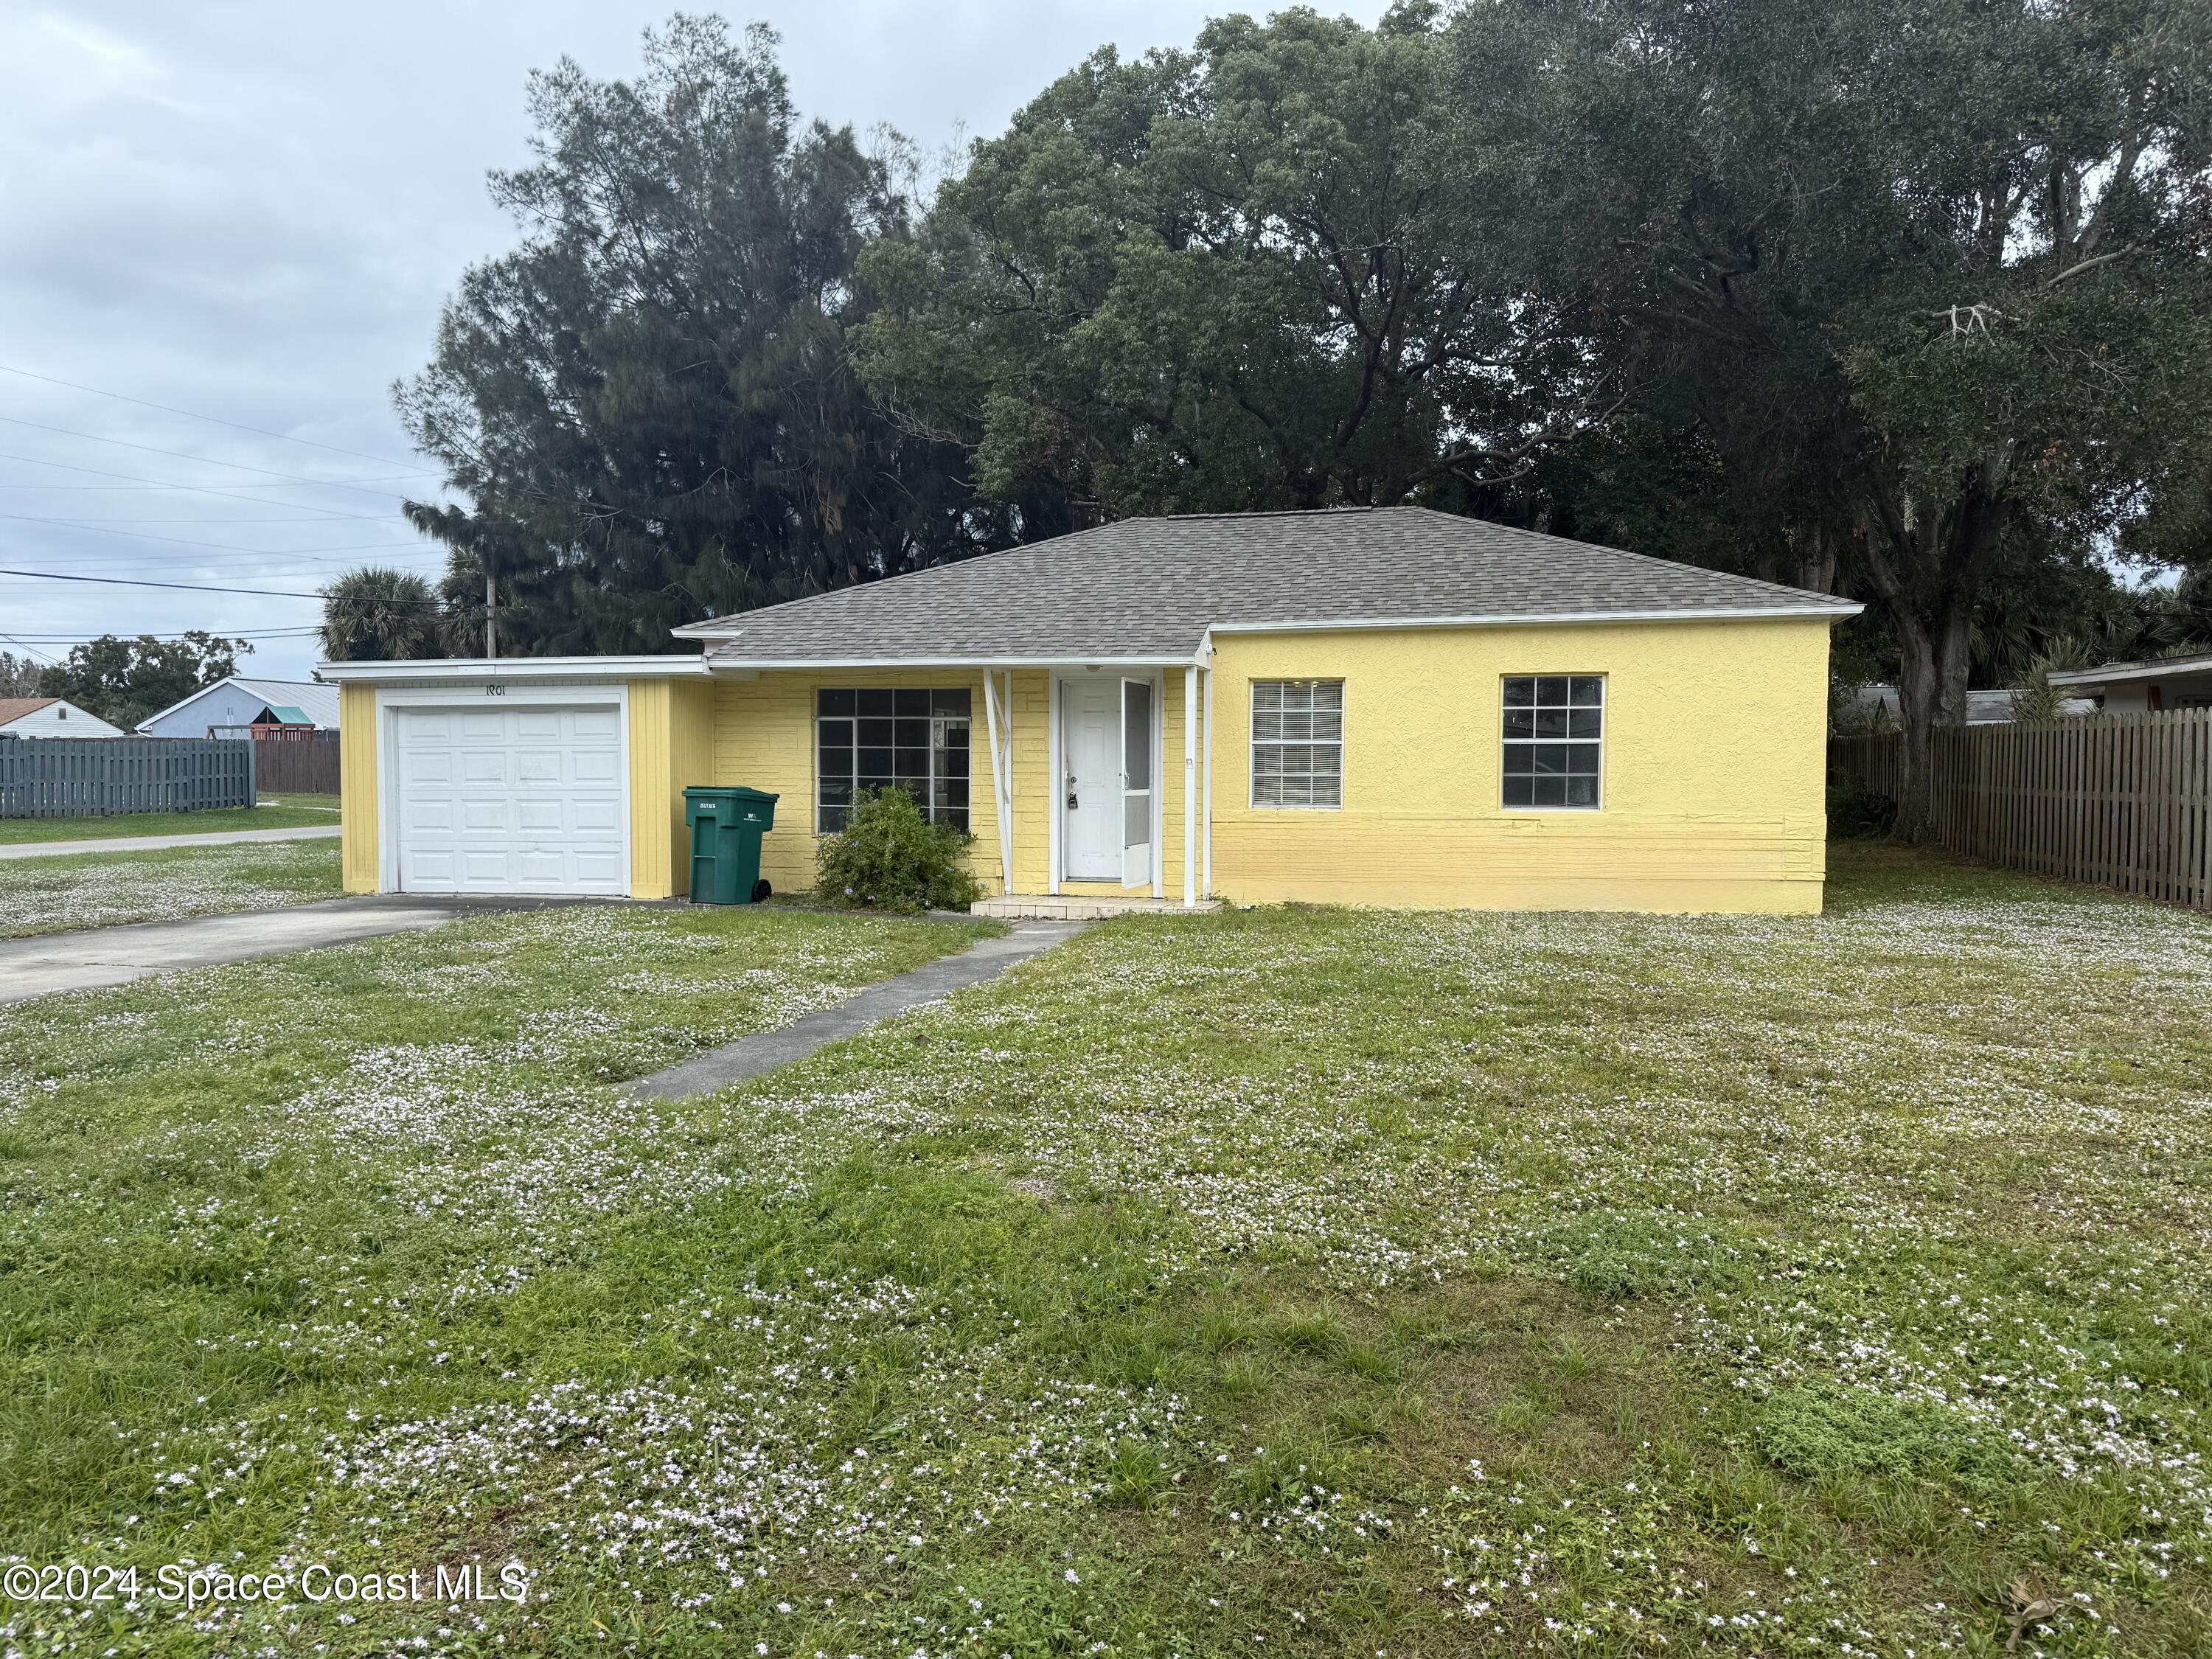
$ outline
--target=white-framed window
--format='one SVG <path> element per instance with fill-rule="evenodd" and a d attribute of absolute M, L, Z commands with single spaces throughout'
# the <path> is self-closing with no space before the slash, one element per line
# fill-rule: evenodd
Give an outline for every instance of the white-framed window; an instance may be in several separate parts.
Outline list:
<path fill-rule="evenodd" d="M 1596 810 L 1601 805 L 1605 678 L 1595 675 L 1505 676 L 1503 682 L 1503 805 L 1508 808 Z"/>
<path fill-rule="evenodd" d="M 968 689 L 832 689 L 817 690 L 817 832 L 831 835 L 843 830 L 849 810 L 861 792 L 896 787 L 906 790 L 931 819 L 951 823 L 963 832 L 969 830 L 971 696 Z"/>
<path fill-rule="evenodd" d="M 1340 680 L 1260 680 L 1252 682 L 1251 738 L 1251 805 L 1268 808 L 1340 808 L 1342 802 L 1342 747 L 1344 682 Z"/>

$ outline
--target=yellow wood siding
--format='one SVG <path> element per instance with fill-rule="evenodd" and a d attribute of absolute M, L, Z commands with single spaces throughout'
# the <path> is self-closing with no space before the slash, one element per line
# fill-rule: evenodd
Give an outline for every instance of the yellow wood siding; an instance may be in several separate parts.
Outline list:
<path fill-rule="evenodd" d="M 716 708 L 714 687 L 700 680 L 655 678 L 629 681 L 629 800 L 632 897 L 663 898 L 688 893 L 690 878 L 689 830 L 685 824 L 683 791 L 686 787 L 713 782 L 713 734 Z"/>
<path fill-rule="evenodd" d="M 374 687 L 365 684 L 348 684 L 340 687 L 342 886 L 347 893 L 374 893 L 380 890 L 380 866 L 378 833 L 378 738 Z"/>
<path fill-rule="evenodd" d="M 1825 869 L 1824 779 L 1828 631 L 1826 619 L 1225 635 L 1216 641 L 1213 869 L 1216 889 L 1239 902 L 1285 900 L 1476 908 L 1817 912 Z M 1502 678 L 1524 673 L 1600 673 L 1607 678 L 1602 808 L 1594 811 L 1506 810 L 1500 805 Z M 1346 683 L 1343 809 L 1253 809 L 1249 805 L 1249 689 L 1254 679 L 1340 678 Z"/>

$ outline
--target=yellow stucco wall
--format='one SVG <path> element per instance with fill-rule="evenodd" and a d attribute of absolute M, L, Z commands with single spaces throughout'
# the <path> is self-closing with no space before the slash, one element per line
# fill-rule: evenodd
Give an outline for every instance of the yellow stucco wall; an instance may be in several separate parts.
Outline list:
<path fill-rule="evenodd" d="M 378 762 L 374 687 L 362 684 L 349 684 L 340 687 L 342 888 L 347 893 L 374 893 L 379 890 L 380 869 L 378 836 Z"/>
<path fill-rule="evenodd" d="M 1306 900 L 1386 905 L 1694 911 L 1818 912 L 1825 870 L 1824 783 L 1828 623 L 1820 619 L 1218 636 L 1215 665 L 1214 887 L 1235 902 Z M 1607 681 L 1602 809 L 1594 811 L 1506 810 L 1500 805 L 1502 678 L 1526 673 L 1603 674 Z M 1344 805 L 1340 811 L 1256 810 L 1249 805 L 1249 684 L 1273 678 L 1341 678 L 1345 682 Z"/>
<path fill-rule="evenodd" d="M 1419 907 L 1808 912 L 1819 909 L 1824 871 L 1824 767 L 1828 624 L 1820 619 L 1220 635 L 1216 641 L 1212 773 L 1214 893 L 1236 902 L 1307 901 Z M 975 708 L 971 866 L 993 891 L 1001 885 L 979 672 L 768 672 L 715 687 L 712 781 L 750 783 L 782 796 L 763 869 L 781 891 L 812 882 L 812 709 L 821 685 L 968 686 Z M 1500 805 L 1502 678 L 1520 673 L 1597 673 L 1608 680 L 1603 807 L 1595 812 L 1510 811 Z M 1344 806 L 1338 811 L 1259 810 L 1249 805 L 1249 688 L 1255 678 L 1343 678 L 1346 686 Z M 1015 672 L 1012 708 L 1015 891 L 1046 891 L 1054 781 L 1049 776 L 1050 684 L 1044 670 Z M 1182 896 L 1183 695 L 1181 670 L 1161 678 L 1162 893 Z M 1065 892 L 1123 892 L 1117 884 L 1067 883 Z"/>

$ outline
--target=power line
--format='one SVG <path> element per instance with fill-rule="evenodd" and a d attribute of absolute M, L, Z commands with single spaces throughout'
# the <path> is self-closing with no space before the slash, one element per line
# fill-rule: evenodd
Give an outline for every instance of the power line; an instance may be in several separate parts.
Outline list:
<path fill-rule="evenodd" d="M 0 640 L 9 643 L 21 646 L 27 653 L 49 666 L 60 666 L 56 659 L 36 649 L 25 641 L 12 635 L 0 635 Z"/>
<path fill-rule="evenodd" d="M 388 543 L 317 549 L 264 550 L 87 525 L 76 527 L 102 534 L 274 558 L 371 550 L 406 551 L 413 547 L 430 544 L 419 541 L 413 544 Z M 54 522 L 29 515 L 0 514 L 0 520 L 39 523 Z"/>
<path fill-rule="evenodd" d="M 94 526 L 118 524 L 163 523 L 191 525 L 242 524 L 286 524 L 328 522 L 328 519 L 320 515 L 301 517 L 145 517 L 126 518 L 100 517 L 70 517 L 38 515 L 30 521 L 70 526 Z M 349 515 L 362 521 L 408 523 L 404 514 L 383 515 Z M 276 506 L 288 503 L 272 502 Z"/>
<path fill-rule="evenodd" d="M 170 406 L 2 364 L 0 371 L 166 412 L 208 422 L 250 433 L 388 465 L 405 465 L 409 463 L 247 425 L 205 414 Z"/>
<path fill-rule="evenodd" d="M 235 638 L 264 638 L 292 637 L 319 635 L 323 630 L 319 625 L 282 629 L 234 629 L 217 625 L 199 630 Z M 52 643 L 81 643 L 94 639 L 112 636 L 107 635 L 33 633 L 0 636 L 29 648 L 29 642 Z M 182 638 L 180 635 L 163 635 L 156 634 L 155 638 L 171 639 Z"/>
<path fill-rule="evenodd" d="M 147 484 L 161 489 L 192 492 L 256 503 L 303 506 L 331 518 L 382 522 L 401 515 L 348 514 L 337 509 L 325 509 L 302 503 L 270 503 L 262 498 L 212 487 L 148 479 L 143 475 L 128 475 L 48 459 L 0 452 L 0 460 L 10 460 Z M 106 486 L 7 485 L 0 487 L 100 489 Z M 266 485 L 247 487 L 266 489 L 278 486 Z"/>
<path fill-rule="evenodd" d="M 378 496 L 404 498 L 401 493 L 364 489 L 354 483 L 291 474 L 129 441 L 12 416 L 0 416 L 0 422 L 82 440 L 99 442 L 205 465 L 216 465 L 279 479 Z M 433 469 L 398 476 L 401 477 L 438 476 Z"/>
<path fill-rule="evenodd" d="M 185 591 L 237 593 L 257 597 L 283 597 L 321 601 L 329 597 L 323 593 L 179 583 L 0 568 L 0 575 L 106 585 L 131 586 Z M 380 598 L 379 604 L 416 603 L 435 605 L 441 602 L 434 597 L 419 600 Z"/>

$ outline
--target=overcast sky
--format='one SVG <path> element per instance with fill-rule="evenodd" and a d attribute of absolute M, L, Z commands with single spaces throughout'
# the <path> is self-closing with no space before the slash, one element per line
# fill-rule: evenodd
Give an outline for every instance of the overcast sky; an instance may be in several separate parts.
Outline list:
<path fill-rule="evenodd" d="M 634 72 L 641 31 L 672 9 L 637 0 L 391 0 L 342 7 L 283 0 L 8 0 L 0 5 L 0 568 L 252 589 L 224 594 L 0 575 L 0 648 L 58 659 L 75 638 L 200 628 L 258 635 L 248 672 L 302 678 L 313 660 L 314 600 L 289 598 L 365 559 L 434 573 L 444 561 L 398 519 L 398 493 L 436 489 L 390 414 L 388 386 L 425 362 L 440 304 L 467 263 L 509 246 L 513 227 L 486 202 L 484 173 L 525 160 L 524 80 L 566 53 L 598 76 Z M 724 12 L 734 25 L 764 17 L 783 34 L 783 61 L 801 111 L 861 127 L 888 121 L 930 149 L 1000 130 L 1013 111 L 1093 48 L 1188 44 L 1205 15 L 1244 8 L 1218 0 L 777 0 Z M 1340 0 L 1327 8 L 1373 22 L 1383 0 Z"/>

